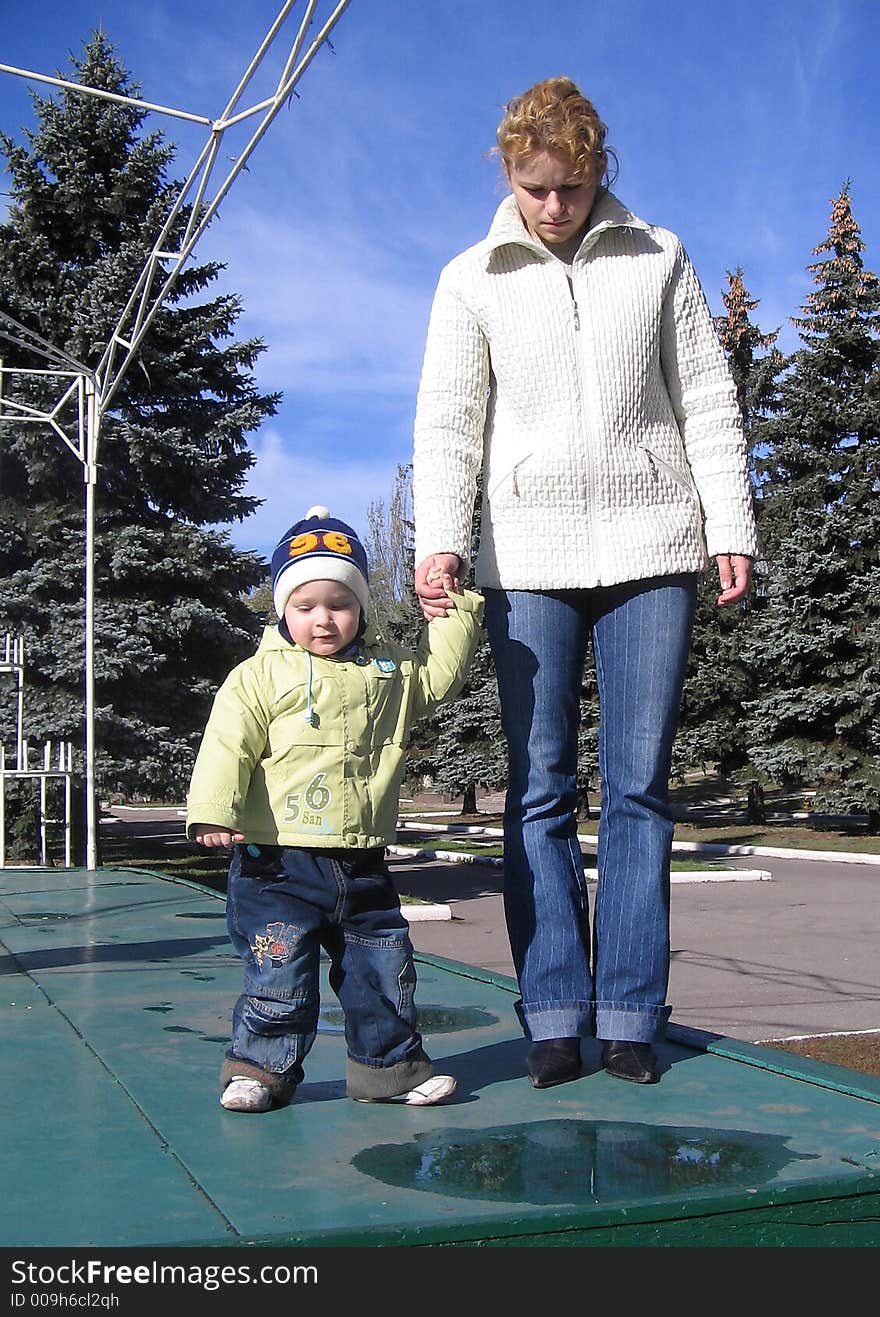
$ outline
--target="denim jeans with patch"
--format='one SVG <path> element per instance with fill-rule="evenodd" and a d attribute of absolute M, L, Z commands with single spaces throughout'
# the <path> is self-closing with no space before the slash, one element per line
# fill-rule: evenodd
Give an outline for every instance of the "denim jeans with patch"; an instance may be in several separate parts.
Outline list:
<path fill-rule="evenodd" d="M 594 1034 L 600 1038 L 648 1042 L 661 1035 L 671 1010 L 666 1004 L 669 970 L 669 863 L 674 826 L 668 804 L 668 780 L 696 603 L 696 576 L 689 574 L 592 589 L 549 592 L 485 590 L 485 619 L 496 668 L 510 766 L 504 824 L 504 897 L 507 925 L 521 996 L 516 1008 L 526 1036 L 534 1040 Z M 577 837 L 577 749 L 582 675 L 589 642 L 593 646 L 599 693 L 599 769 L 603 793 L 598 842 L 598 876 L 592 936 L 583 861 Z"/>
<path fill-rule="evenodd" d="M 233 849 L 227 890 L 227 924 L 231 941 L 244 962 L 244 989 L 233 1010 L 232 1037 L 222 1072 L 226 1083 L 233 1074 L 253 1075 L 266 1084 L 277 1098 L 289 1098 L 303 1076 L 303 1062 L 316 1038 L 320 1006 L 319 970 L 322 947 L 330 959 L 329 981 L 344 1011 L 349 1096 L 380 1099 L 404 1092 L 433 1074 L 416 1027 L 414 996 L 416 977 L 410 933 L 381 849 L 336 851 L 238 844 Z"/>

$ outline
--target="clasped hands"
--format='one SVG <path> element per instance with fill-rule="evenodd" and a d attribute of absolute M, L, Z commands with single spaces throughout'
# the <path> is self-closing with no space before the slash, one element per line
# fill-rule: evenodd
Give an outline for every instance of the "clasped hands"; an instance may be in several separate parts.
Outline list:
<path fill-rule="evenodd" d="M 429 556 L 415 569 L 414 588 L 425 619 L 429 622 L 435 618 L 444 616 L 449 610 L 455 606 L 447 591 L 459 592 L 460 588 L 459 575 L 461 563 L 457 555 L 437 553 Z"/>

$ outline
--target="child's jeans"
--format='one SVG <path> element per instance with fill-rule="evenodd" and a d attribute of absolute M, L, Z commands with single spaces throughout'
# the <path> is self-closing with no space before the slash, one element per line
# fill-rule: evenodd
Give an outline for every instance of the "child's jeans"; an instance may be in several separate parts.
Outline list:
<path fill-rule="evenodd" d="M 358 850 L 307 850 L 288 847 L 235 845 L 230 866 L 227 899 L 227 923 L 230 937 L 245 966 L 244 990 L 234 1007 L 232 1037 L 220 1077 L 225 1087 L 233 1075 L 252 1076 L 267 1086 L 276 1100 L 287 1101 L 303 1077 L 302 1062 L 315 1041 L 319 1015 L 319 966 L 322 947 L 330 958 L 329 982 L 344 1011 L 347 1054 L 347 1096 L 375 1100 L 404 1094 L 434 1073 L 416 1028 L 414 997 L 416 976 L 408 927 L 381 848 Z"/>

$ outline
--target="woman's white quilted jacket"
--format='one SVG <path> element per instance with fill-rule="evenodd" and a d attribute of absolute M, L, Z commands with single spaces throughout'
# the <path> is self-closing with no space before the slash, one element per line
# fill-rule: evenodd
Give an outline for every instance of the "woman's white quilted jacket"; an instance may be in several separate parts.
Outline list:
<path fill-rule="evenodd" d="M 610 192 L 598 198 L 569 280 L 563 265 L 527 233 L 512 195 L 501 202 L 487 238 L 454 258 L 441 273 L 433 303 L 416 410 L 413 474 L 416 564 L 433 552 L 453 552 L 469 560 L 476 478 L 483 470 L 483 502 L 476 584 L 513 589 L 588 588 L 651 576 L 706 569 L 709 556 L 728 553 L 756 556 L 757 542 L 745 442 L 734 384 L 697 276 L 676 235 L 635 218 Z"/>

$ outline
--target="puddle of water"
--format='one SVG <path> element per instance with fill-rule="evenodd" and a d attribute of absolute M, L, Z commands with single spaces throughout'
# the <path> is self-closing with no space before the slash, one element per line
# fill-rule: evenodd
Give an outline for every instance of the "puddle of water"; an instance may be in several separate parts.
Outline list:
<path fill-rule="evenodd" d="M 455 1032 L 494 1025 L 499 1021 L 495 1014 L 479 1008 L 451 1007 L 432 1005 L 417 1005 L 418 1028 L 424 1033 L 431 1034 Z"/>
<path fill-rule="evenodd" d="M 788 1163 L 813 1157 L 789 1150 L 781 1136 L 736 1130 L 644 1125 L 633 1122 L 597 1122 L 563 1119 L 499 1127 L 488 1130 L 447 1129 L 417 1134 L 409 1143 L 380 1145 L 365 1149 L 351 1160 L 356 1169 L 385 1184 L 463 1198 L 531 1204 L 600 1204 L 693 1192 L 701 1188 L 749 1188 L 773 1179 Z"/>
<path fill-rule="evenodd" d="M 417 1009 L 417 1026 L 422 1033 L 430 1035 L 455 1032 L 489 1026 L 497 1023 L 498 1017 L 490 1012 L 478 1008 L 419 1005 Z M 339 1006 L 328 1006 L 321 1009 L 319 1016 L 318 1032 L 328 1034 L 342 1034 L 344 1030 L 344 1014 Z"/>

